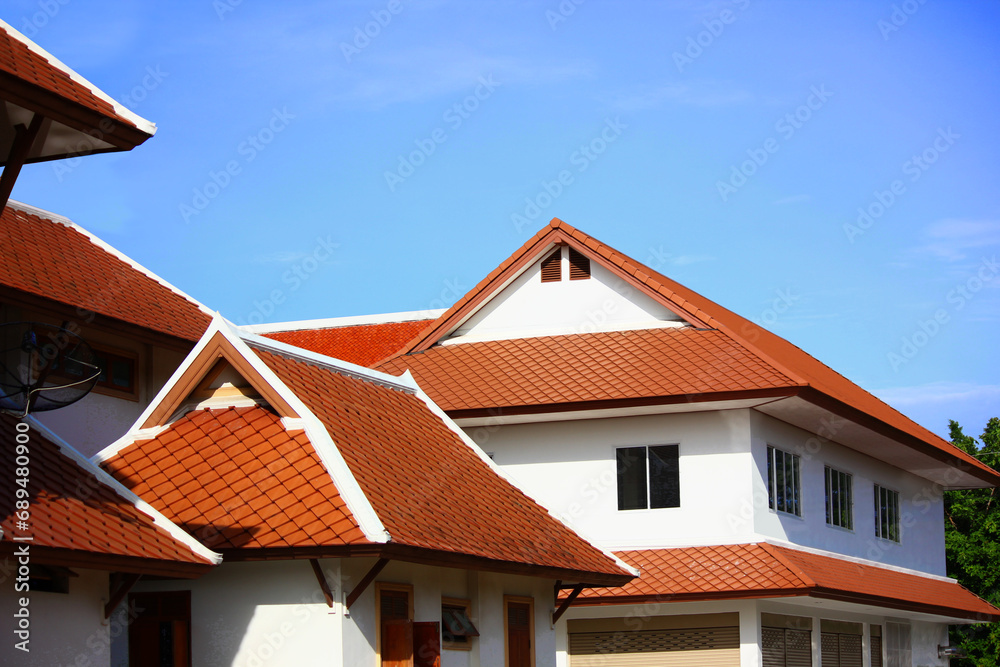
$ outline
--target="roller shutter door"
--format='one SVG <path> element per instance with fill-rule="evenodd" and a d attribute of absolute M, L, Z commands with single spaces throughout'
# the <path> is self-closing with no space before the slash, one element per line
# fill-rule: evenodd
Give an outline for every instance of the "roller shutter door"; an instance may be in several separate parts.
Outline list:
<path fill-rule="evenodd" d="M 762 639 L 763 667 L 811 667 L 812 662 L 811 643 L 811 631 L 803 630 L 780 628 L 762 627 Z"/>
<path fill-rule="evenodd" d="M 576 667 L 739 667 L 739 627 L 712 627 L 708 628 L 690 628 L 600 632 L 570 632 L 569 637 L 570 666 Z"/>

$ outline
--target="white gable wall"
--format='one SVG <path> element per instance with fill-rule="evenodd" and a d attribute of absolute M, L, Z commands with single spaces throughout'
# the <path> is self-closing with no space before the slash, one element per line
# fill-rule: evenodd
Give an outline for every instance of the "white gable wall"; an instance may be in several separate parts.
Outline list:
<path fill-rule="evenodd" d="M 453 335 L 463 342 L 563 334 L 676 326 L 683 324 L 677 315 L 629 285 L 596 262 L 591 262 L 592 278 L 583 280 L 569 280 L 567 249 L 563 248 L 563 280 L 556 282 L 542 283 L 540 277 L 541 258 L 536 262 L 458 328 Z"/>

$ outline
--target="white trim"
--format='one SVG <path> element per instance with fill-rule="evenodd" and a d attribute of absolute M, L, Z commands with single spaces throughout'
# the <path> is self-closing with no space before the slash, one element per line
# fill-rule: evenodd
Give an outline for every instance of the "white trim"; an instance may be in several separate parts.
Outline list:
<path fill-rule="evenodd" d="M 214 311 L 159 276 L 80 226 L 68 218 L 15 200 L 10 200 L 7 206 L 54 223 L 64 225 L 79 233 L 100 249 L 125 263 L 138 272 L 153 280 L 186 300 L 210 317 L 214 316 Z"/>
<path fill-rule="evenodd" d="M 99 89 L 93 84 L 36 44 L 14 28 L 7 22 L 0 19 L 0 24 L 12 37 L 21 42 L 31 51 L 45 59 L 52 66 L 68 75 L 72 80 L 88 89 L 94 95 L 112 106 L 116 115 L 131 122 L 141 131 L 150 136 L 154 135 L 157 129 L 155 124 L 139 116 Z"/>
<path fill-rule="evenodd" d="M 370 502 L 346 463 L 326 428 L 318 418 L 264 362 L 248 345 L 243 338 L 246 334 L 217 314 L 202 338 L 160 391 L 127 434 L 97 454 L 93 460 L 98 463 L 107 460 L 136 440 L 134 433 L 138 432 L 137 426 L 147 419 L 202 353 L 215 334 L 220 333 L 251 366 L 261 379 L 279 394 L 301 419 L 301 426 L 348 508 L 367 539 L 375 543 L 389 542 L 390 537 Z M 332 360 L 315 354 L 323 365 Z M 255 343 L 259 337 L 253 336 L 251 342 Z M 293 351 L 300 352 L 299 348 L 291 347 Z"/>
<path fill-rule="evenodd" d="M 30 415 L 24 418 L 31 423 L 34 428 L 58 447 L 62 453 L 87 472 L 94 474 L 98 480 L 152 519 L 154 524 L 170 534 L 173 538 L 189 547 L 191 551 L 217 565 L 222 562 L 222 555 L 210 550 L 151 506 L 105 471 L 84 456 L 45 426 Z"/>
<path fill-rule="evenodd" d="M 231 325 L 244 342 L 277 354 L 322 367 L 355 379 L 372 382 L 390 388 L 413 394 L 418 388 L 410 375 L 396 376 L 301 348 L 297 346 L 247 332 L 245 328 Z"/>
<path fill-rule="evenodd" d="M 595 540 L 589 538 L 577 528 L 573 526 L 569 520 L 555 513 L 518 484 L 508 473 L 499 466 L 421 389 L 417 387 L 416 396 L 424 402 L 432 413 L 436 416 L 470 448 L 482 461 L 488 465 L 492 472 L 504 481 L 520 491 L 553 518 L 561 523 L 596 550 L 600 552 L 610 559 L 622 569 L 634 576 L 640 576 L 640 572 L 635 568 L 627 564 L 610 551 L 597 545 Z M 411 373 L 408 369 L 402 377 L 412 379 Z"/>
<path fill-rule="evenodd" d="M 246 325 L 241 328 L 251 333 L 257 334 L 290 331 L 328 329 L 364 325 L 398 323 L 425 320 L 435 320 L 447 310 L 443 309 L 432 309 L 423 311 L 410 311 L 391 313 L 316 319 L 251 325 Z"/>

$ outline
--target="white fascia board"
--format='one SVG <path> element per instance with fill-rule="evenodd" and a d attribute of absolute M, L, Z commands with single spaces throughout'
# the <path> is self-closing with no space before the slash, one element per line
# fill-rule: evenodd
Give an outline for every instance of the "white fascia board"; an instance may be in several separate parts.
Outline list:
<path fill-rule="evenodd" d="M 11 200 L 7 203 L 11 208 L 69 227 L 82 235 L 99 248 L 123 262 L 138 272 L 153 280 L 186 300 L 210 317 L 214 316 L 215 312 L 200 302 L 107 243 L 68 218 L 18 201 Z"/>
<path fill-rule="evenodd" d="M 610 551 L 598 546 L 594 540 L 588 537 L 571 523 L 568 519 L 555 513 L 521 486 L 499 466 L 418 386 L 416 396 L 424 402 L 432 413 L 440 419 L 453 432 L 500 478 L 523 493 L 537 505 L 543 509 L 553 518 L 561 523 L 611 560 L 624 570 L 637 577 L 641 575 L 637 569 L 627 564 Z M 412 379 L 411 373 L 408 369 L 403 376 Z"/>
<path fill-rule="evenodd" d="M 397 323 L 436 319 L 447 310 L 444 309 L 433 309 L 421 311 L 414 311 L 317 319 L 250 325 L 241 326 L 243 330 L 256 334 L 292 331 L 327 329 L 365 325 Z"/>
<path fill-rule="evenodd" d="M 24 419 L 31 423 L 32 427 L 59 447 L 61 453 L 71 459 L 84 470 L 94 475 L 98 481 L 108 487 L 139 510 L 150 517 L 155 525 L 161 528 L 178 541 L 186 545 L 195 553 L 217 565 L 222 562 L 222 555 L 209 549 L 185 531 L 179 527 L 102 469 L 84 456 L 60 437 L 30 415 Z"/>
<path fill-rule="evenodd" d="M 9 34 L 22 43 L 31 51 L 39 55 L 46 60 L 53 66 L 66 74 L 73 80 L 89 90 L 97 97 L 111 105 L 117 115 L 130 121 L 141 131 L 151 136 L 155 134 L 157 128 L 155 124 L 141 117 L 108 95 L 49 53 L 14 28 L 8 23 L 0 19 L 0 23 Z"/>
<path fill-rule="evenodd" d="M 245 328 L 232 325 L 239 336 L 247 343 L 287 357 L 313 364 L 353 378 L 374 383 L 408 393 L 414 393 L 418 388 L 411 375 L 396 376 L 307 350 L 297 346 L 247 332 Z"/>

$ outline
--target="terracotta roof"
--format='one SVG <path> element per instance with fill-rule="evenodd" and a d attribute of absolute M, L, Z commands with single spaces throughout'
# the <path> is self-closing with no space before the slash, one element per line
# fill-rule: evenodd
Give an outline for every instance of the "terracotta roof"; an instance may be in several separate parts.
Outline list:
<path fill-rule="evenodd" d="M 289 431 L 282 425 L 280 417 L 264 406 L 191 411 L 154 438 L 127 447 L 104 465 L 121 482 L 211 549 L 298 547 L 368 543 L 303 430 Z"/>
<path fill-rule="evenodd" d="M 619 558 L 640 570 L 640 576 L 623 586 L 615 588 L 596 588 L 583 591 L 575 604 L 616 604 L 724 599 L 808 596 L 987 622 L 1000 620 L 1000 610 L 970 592 L 955 581 L 919 575 L 869 564 L 762 543 L 735 545 L 654 549 L 616 552 Z"/>
<path fill-rule="evenodd" d="M 196 302 L 64 218 L 11 201 L 0 217 L 0 244 L 4 249 L 4 261 L 0 263 L 0 285 L 190 341 L 198 340 L 212 317 Z"/>
<path fill-rule="evenodd" d="M 6 472 L 0 490 L 0 551 L 10 553 L 19 543 L 12 538 L 28 534 L 34 537 L 30 544 L 35 563 L 88 566 L 119 571 L 190 576 L 202 573 L 214 564 L 204 553 L 200 553 L 182 539 L 168 531 L 166 522 L 140 509 L 124 488 L 120 487 L 67 445 L 54 442 L 31 420 L 26 421 L 31 427 L 28 433 L 28 480 L 30 527 L 28 531 L 18 530 L 16 513 L 16 491 L 22 487 L 15 484 L 16 457 L 15 428 L 19 420 L 5 413 L 0 413 L 0 468 Z"/>
<path fill-rule="evenodd" d="M 476 557 L 487 560 L 619 577 L 632 576 L 497 473 L 417 395 L 344 374 L 322 366 L 255 348 L 255 352 L 324 424 L 378 516 L 394 544 Z"/>
<path fill-rule="evenodd" d="M 71 69 L 0 19 L 0 87 L 5 101 L 33 113 L 39 113 L 53 121 L 78 131 L 92 133 L 98 141 L 92 148 L 98 150 L 127 150 L 141 143 L 155 133 L 155 126 L 118 103 Z M 77 147 L 70 153 L 94 152 Z M 51 159 L 54 155 L 44 155 L 34 159 Z M 99 142 L 106 142 L 103 149 L 98 147 Z"/>
<path fill-rule="evenodd" d="M 497 346 L 455 342 L 445 346 L 437 345 L 520 271 L 540 257 L 555 243 L 566 243 L 693 324 L 691 336 L 709 339 L 722 335 L 730 341 L 715 346 L 741 350 L 741 354 L 732 356 L 723 385 L 742 376 L 769 377 L 801 392 L 815 402 L 847 407 L 852 414 L 886 426 L 893 437 L 971 468 L 978 477 L 994 485 L 1000 481 L 1000 474 L 916 423 L 789 342 L 649 268 L 557 218 L 553 220 L 391 358 L 375 365 L 379 369 L 397 373 L 410 367 L 418 381 L 425 385 L 432 398 L 447 407 L 457 389 L 480 397 L 478 408 L 489 408 L 518 404 L 539 406 L 558 393 L 596 395 L 605 390 L 595 385 L 609 383 L 609 377 L 588 376 L 585 372 L 564 375 L 569 387 L 552 387 L 543 392 L 527 385 L 517 389 L 504 378 L 495 399 L 468 382 L 473 377 L 467 369 L 476 366 L 494 366 L 498 372 L 542 363 L 536 344 L 504 347 L 515 356 L 504 360 L 489 359 Z M 581 334 L 594 339 L 587 349 L 600 349 L 599 366 L 612 369 L 619 354 L 626 360 L 633 352 L 602 348 L 602 334 Z M 695 376 L 703 359 L 693 356 L 673 360 Z M 641 393 L 641 387 L 624 374 L 615 374 L 613 381 Z M 553 342 L 581 346 L 576 336 L 564 336 Z M 664 386 L 654 382 L 648 396 L 657 396 Z M 758 385 L 748 381 L 743 391 L 758 391 Z M 665 357 L 676 351 L 666 347 L 658 353 Z M 693 351 L 711 344 L 691 344 Z"/>
<path fill-rule="evenodd" d="M 434 320 L 428 319 L 420 320 L 346 326 L 312 329 L 266 332 L 264 336 L 321 354 L 364 366 L 371 366 L 398 351 L 417 334 Z"/>
<path fill-rule="evenodd" d="M 420 385 L 441 407 L 457 416 L 461 410 L 549 405 L 708 393 L 774 389 L 793 384 L 793 380 L 720 331 L 701 331 L 690 328 L 655 329 L 514 339 L 436 346 L 420 354 L 396 358 L 380 365 L 380 369 L 394 374 L 410 369 Z"/>

